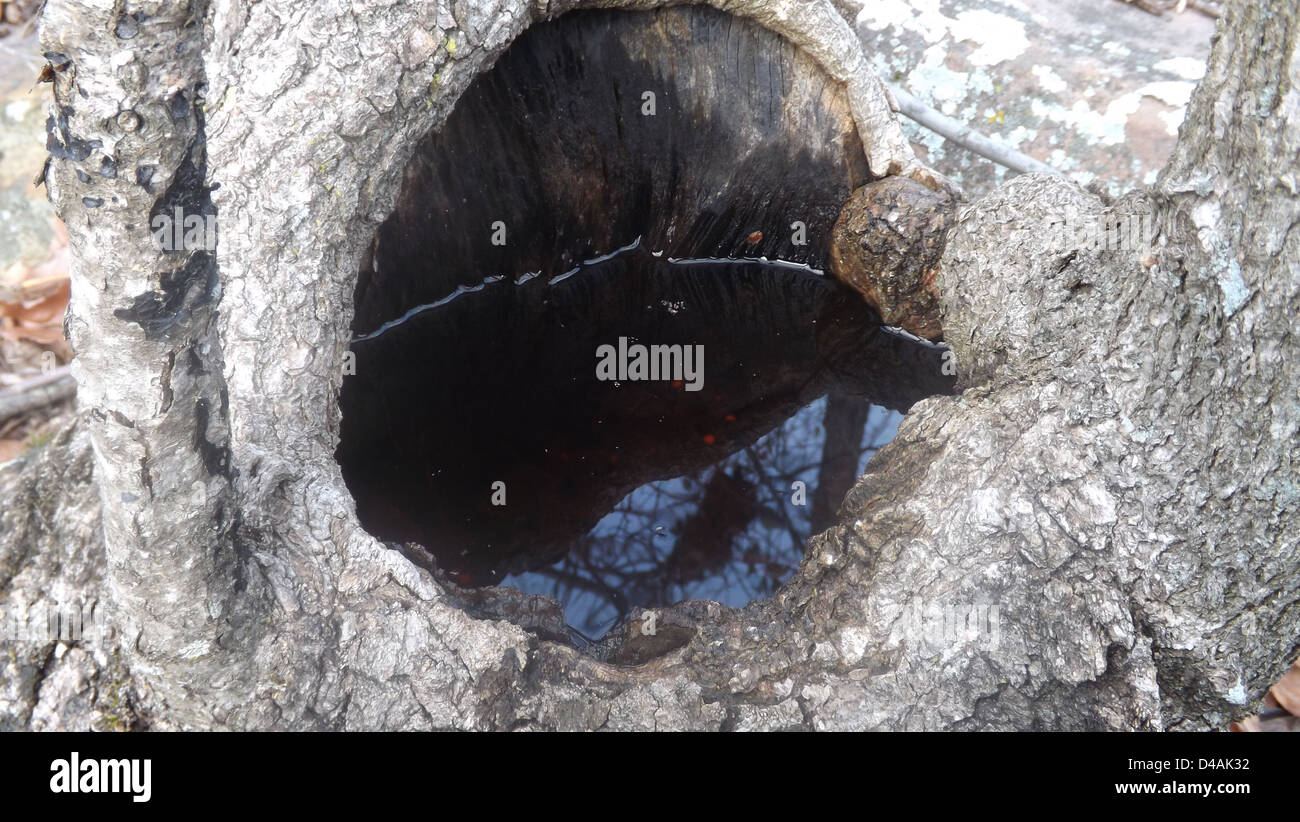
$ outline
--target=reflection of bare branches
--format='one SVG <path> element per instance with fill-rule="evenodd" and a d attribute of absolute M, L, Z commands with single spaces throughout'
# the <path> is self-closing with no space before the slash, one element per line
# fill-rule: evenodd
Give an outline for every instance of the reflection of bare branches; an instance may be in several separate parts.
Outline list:
<path fill-rule="evenodd" d="M 711 572 L 718 571 L 731 559 L 733 542 L 757 514 L 758 502 L 755 497 L 755 485 L 736 473 L 721 467 L 714 470 L 702 490 L 695 508 L 676 528 L 677 538 L 668 561 L 674 581 L 685 582 L 696 580 Z"/>
<path fill-rule="evenodd" d="M 806 535 L 801 533 L 791 519 L 785 505 L 783 493 L 775 490 L 770 482 L 762 483 L 772 497 L 774 511 L 780 518 L 791 537 L 792 541 L 802 549 Z M 753 466 L 755 471 L 767 479 L 771 478 L 764 470 L 762 462 L 751 447 L 743 451 Z"/>
<path fill-rule="evenodd" d="M 646 484 L 626 496 L 563 560 L 511 582 L 527 590 L 550 593 L 564 605 L 569 622 L 594 636 L 629 616 L 633 607 L 655 607 L 688 598 L 715 599 L 734 606 L 773 593 L 800 562 L 807 538 L 814 532 L 811 511 L 791 504 L 791 485 L 796 479 L 808 483 L 809 500 L 824 482 L 827 432 L 834 426 L 828 400 L 808 407 L 766 436 L 709 468 L 672 480 Z M 861 418 L 853 435 L 853 425 L 840 426 L 835 449 L 842 464 L 839 469 L 851 485 L 865 459 L 888 440 L 898 416 L 881 411 L 867 415 L 864 400 L 844 397 L 838 410 L 843 416 Z M 837 508 L 846 488 L 829 489 L 827 503 Z"/>
<path fill-rule="evenodd" d="M 555 580 L 555 586 L 551 595 L 559 599 L 564 599 L 561 586 L 567 585 L 580 590 L 585 590 L 607 599 L 617 611 L 620 620 L 627 616 L 631 609 L 626 597 L 621 591 L 607 584 L 599 576 L 586 576 L 558 567 L 553 566 L 536 572 L 540 575 Z"/>

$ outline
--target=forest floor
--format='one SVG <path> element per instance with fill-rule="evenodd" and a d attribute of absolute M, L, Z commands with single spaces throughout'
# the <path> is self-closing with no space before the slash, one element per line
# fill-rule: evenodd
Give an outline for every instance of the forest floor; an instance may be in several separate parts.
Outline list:
<path fill-rule="evenodd" d="M 0 38 L 0 463 L 13 458 L 43 438 L 74 410 L 74 401 L 67 391 L 50 391 L 51 380 L 59 381 L 73 353 L 63 332 L 63 317 L 69 294 L 67 234 L 48 201 L 44 188 L 34 184 L 46 161 L 45 126 L 51 87 L 35 83 L 43 64 L 34 33 L 6 25 L 8 32 Z M 16 402 L 18 393 L 30 394 L 33 386 L 41 386 L 41 396 L 62 398 L 30 409 L 30 402 Z"/>

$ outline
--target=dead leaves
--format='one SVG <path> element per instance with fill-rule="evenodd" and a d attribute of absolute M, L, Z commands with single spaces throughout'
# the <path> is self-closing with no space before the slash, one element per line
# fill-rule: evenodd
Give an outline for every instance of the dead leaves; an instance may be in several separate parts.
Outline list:
<path fill-rule="evenodd" d="M 4 275 L 3 282 L 17 283 L 15 299 L 0 300 L 0 339 L 11 341 L 25 340 L 42 345 L 57 345 L 63 341 L 63 317 L 70 295 L 70 283 L 68 275 L 69 257 L 66 228 L 57 221 L 48 259 L 35 266 L 27 267 L 19 263 Z"/>
<path fill-rule="evenodd" d="M 14 439 L 0 438 L 0 464 L 10 461 L 23 453 L 26 448 L 26 444 L 24 440 Z"/>
<path fill-rule="evenodd" d="M 53 345 L 63 340 L 62 320 L 70 295 L 69 283 L 66 279 L 61 282 L 46 296 L 30 300 L 22 300 L 14 302 L 0 302 L 0 338 L 13 341 L 26 340 L 45 345 Z"/>
<path fill-rule="evenodd" d="M 1276 683 L 1272 687 L 1265 699 L 1265 709 L 1260 715 L 1248 717 L 1239 722 L 1234 722 L 1230 727 L 1231 731 L 1241 732 L 1300 731 L 1300 660 Z"/>
<path fill-rule="evenodd" d="M 63 331 L 63 320 L 70 296 L 69 261 L 66 228 L 56 219 L 48 257 L 34 267 L 18 262 L 0 274 L 0 396 L 6 396 L 31 384 L 34 375 L 48 373 L 51 366 L 68 362 L 72 353 Z M 52 414 L 57 414 L 64 403 L 51 401 L 48 405 L 0 417 L 0 464 L 17 457 L 40 440 Z"/>

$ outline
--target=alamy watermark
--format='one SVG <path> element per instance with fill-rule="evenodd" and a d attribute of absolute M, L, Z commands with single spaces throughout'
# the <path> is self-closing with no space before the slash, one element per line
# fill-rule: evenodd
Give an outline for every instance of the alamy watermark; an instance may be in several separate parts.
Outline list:
<path fill-rule="evenodd" d="M 217 245 L 217 217 L 213 214 L 186 214 L 182 208 L 178 206 L 170 213 L 160 213 L 152 218 L 150 226 L 155 247 L 164 252 L 199 251 L 215 252 Z"/>
<path fill-rule="evenodd" d="M 151 800 L 151 759 L 110 759 L 81 758 L 79 751 L 72 751 L 67 758 L 59 758 L 51 761 L 49 789 L 51 793 L 117 793 L 130 795 L 133 802 L 143 803 Z"/>
<path fill-rule="evenodd" d="M 57 642 L 78 643 L 104 647 L 116 642 L 116 633 L 104 617 L 102 607 L 88 606 L 80 603 L 66 604 L 47 603 L 35 607 L 0 609 L 0 641 L 42 644 Z"/>
<path fill-rule="evenodd" d="M 619 337 L 617 348 L 610 344 L 600 345 L 596 350 L 596 378 L 602 381 L 667 381 L 682 382 L 686 391 L 698 391 L 703 388 L 704 346 L 700 344 L 690 345 L 655 345 L 629 344 L 628 337 Z"/>
<path fill-rule="evenodd" d="M 931 651 L 939 651 L 961 645 L 974 644 L 990 649 L 998 648 L 1001 637 L 1000 609 L 997 603 L 973 602 L 925 601 L 913 598 L 906 607 L 900 623 L 903 638 L 913 644 Z"/>
<path fill-rule="evenodd" d="M 1076 250 L 1147 252 L 1156 245 L 1160 236 L 1167 234 L 1166 227 L 1154 213 L 1120 213 L 1108 212 L 1094 215 L 1060 215 L 1047 218 L 1033 225 L 1021 226 L 1016 229 L 1021 238 L 1028 239 L 1028 235 L 1034 235 L 1053 252 Z"/>

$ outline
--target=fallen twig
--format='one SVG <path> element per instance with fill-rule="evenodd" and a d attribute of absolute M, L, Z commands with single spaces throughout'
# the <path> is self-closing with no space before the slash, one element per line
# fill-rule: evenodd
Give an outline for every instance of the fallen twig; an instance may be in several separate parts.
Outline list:
<path fill-rule="evenodd" d="M 64 365 L 54 369 L 47 373 L 38 375 L 19 382 L 0 392 L 0 421 L 49 405 L 57 403 L 74 396 L 76 392 L 76 384 L 70 373 L 69 366 Z"/>
<path fill-rule="evenodd" d="M 952 142 L 1003 166 L 1022 173 L 1041 173 L 1064 177 L 1062 172 L 1006 145 L 986 136 L 922 103 L 915 96 L 891 86 L 890 90 L 897 101 L 899 113 L 942 136 Z"/>

